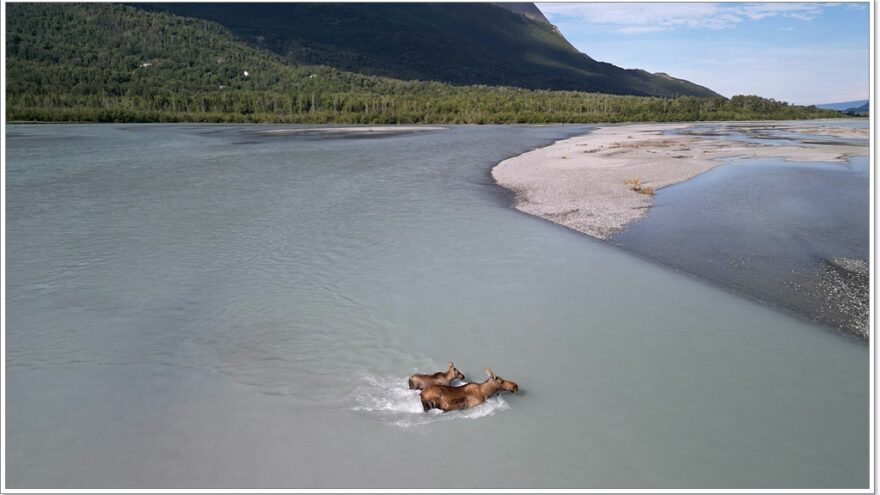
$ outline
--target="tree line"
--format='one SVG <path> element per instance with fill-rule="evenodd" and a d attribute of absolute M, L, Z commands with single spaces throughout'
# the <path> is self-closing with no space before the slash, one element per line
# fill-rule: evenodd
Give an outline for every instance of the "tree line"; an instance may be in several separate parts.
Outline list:
<path fill-rule="evenodd" d="M 838 112 L 788 104 L 756 96 L 663 98 L 486 86 L 459 86 L 427 81 L 406 81 L 342 71 L 324 66 L 292 64 L 269 52 L 248 46 L 222 27 L 212 22 L 111 4 L 12 4 L 7 5 L 7 119 L 13 121 L 365 123 L 475 123 L 588 123 L 593 122 L 797 119 L 841 116 Z"/>

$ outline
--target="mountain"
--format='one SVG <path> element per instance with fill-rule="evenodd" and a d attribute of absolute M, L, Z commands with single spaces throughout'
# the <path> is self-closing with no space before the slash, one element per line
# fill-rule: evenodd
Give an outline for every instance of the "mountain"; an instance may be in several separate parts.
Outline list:
<path fill-rule="evenodd" d="M 818 108 L 842 111 L 846 111 L 851 108 L 860 107 L 867 104 L 869 100 L 857 100 L 853 101 L 842 102 L 834 103 L 830 103 L 820 104 L 814 105 Z"/>
<path fill-rule="evenodd" d="M 533 4 L 443 3 L 369 3 L 151 3 L 132 5 L 138 8 L 213 21 L 227 28 L 249 45 L 267 49 L 296 64 L 326 65 L 343 70 L 406 80 L 439 81 L 457 85 L 484 85 L 669 97 L 684 95 L 699 96 L 719 96 L 711 90 L 684 80 L 640 70 L 629 70 L 594 60 L 573 47 Z"/>
<path fill-rule="evenodd" d="M 434 81 L 407 81 L 340 70 L 326 66 L 297 64 L 268 50 L 249 45 L 225 27 L 210 21 L 110 3 L 17 2 L 6 5 L 6 104 L 4 111 L 8 121 L 163 122 L 235 122 L 385 124 L 422 123 L 443 124 L 616 122 L 818 118 L 841 115 L 835 111 L 795 106 L 754 96 L 665 98 L 566 91 L 549 91 L 485 85 L 458 86 Z"/>
<path fill-rule="evenodd" d="M 534 21 L 553 26 L 550 22 L 538 8 L 532 3 L 504 2 L 494 3 L 492 4 L 528 18 Z"/>
<path fill-rule="evenodd" d="M 848 108 L 844 111 L 845 113 L 860 114 L 869 114 L 869 103 L 865 102 L 863 105 L 855 107 Z"/>

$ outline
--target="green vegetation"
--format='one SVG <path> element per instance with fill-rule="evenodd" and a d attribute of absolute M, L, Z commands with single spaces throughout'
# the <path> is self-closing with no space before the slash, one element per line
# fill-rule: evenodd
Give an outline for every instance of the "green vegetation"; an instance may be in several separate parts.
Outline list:
<path fill-rule="evenodd" d="M 525 123 L 655 121 L 812 118 L 840 116 L 837 112 L 790 105 L 753 96 L 668 98 L 610 95 L 568 91 L 529 90 L 509 87 L 457 86 L 435 82 L 404 81 L 343 71 L 324 66 L 294 65 L 273 53 L 244 44 L 225 28 L 213 22 L 112 4 L 34 4 L 12 3 L 7 5 L 6 118 L 12 121 L 185 122 L 372 123 Z"/>
<path fill-rule="evenodd" d="M 483 3 L 369 3 L 196 3 L 156 3 L 137 5 L 142 8 L 213 21 L 227 28 L 247 44 L 272 51 L 290 62 L 302 64 L 322 64 L 343 70 L 408 80 L 430 80 L 462 85 L 512 86 L 533 89 L 570 90 L 646 96 L 718 96 L 711 90 L 686 81 L 638 70 L 629 70 L 593 60 L 576 49 L 547 22 L 528 18 L 493 4 Z"/>
<path fill-rule="evenodd" d="M 857 107 L 848 108 L 842 112 L 846 114 L 852 116 L 869 116 L 869 102 L 867 102 L 862 105 Z"/>

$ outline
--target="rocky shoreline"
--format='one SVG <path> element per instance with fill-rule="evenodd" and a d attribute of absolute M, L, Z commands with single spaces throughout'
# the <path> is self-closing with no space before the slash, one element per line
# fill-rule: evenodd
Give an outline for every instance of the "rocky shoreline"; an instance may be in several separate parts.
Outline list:
<path fill-rule="evenodd" d="M 545 219 L 599 239 L 615 243 L 627 230 L 627 226 L 645 216 L 653 204 L 653 193 L 660 188 L 682 182 L 722 164 L 750 158 L 778 158 L 794 162 L 840 162 L 843 167 L 852 156 L 868 155 L 867 130 L 825 123 L 736 123 L 653 124 L 617 125 L 602 127 L 589 134 L 566 139 L 501 162 L 491 172 L 498 184 L 515 193 L 514 206 L 519 210 Z M 863 339 L 869 338 L 869 267 L 866 259 L 832 257 L 810 267 L 791 264 L 791 273 L 770 270 L 781 287 L 756 280 L 757 287 L 737 274 L 726 274 L 714 268 L 705 273 L 707 260 L 670 257 L 662 248 L 644 245 L 628 247 L 652 259 L 698 275 L 772 305 L 786 308 L 809 319 Z M 751 267 L 759 273 L 765 272 L 759 264 Z M 755 253 L 741 253 L 746 260 Z M 717 194 L 729 194 L 723 187 Z M 787 267 L 787 260 L 778 260 Z"/>

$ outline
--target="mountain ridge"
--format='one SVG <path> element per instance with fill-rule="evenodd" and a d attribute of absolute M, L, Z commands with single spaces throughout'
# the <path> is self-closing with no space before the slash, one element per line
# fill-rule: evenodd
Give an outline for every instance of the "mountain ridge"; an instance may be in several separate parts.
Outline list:
<path fill-rule="evenodd" d="M 597 61 L 573 47 L 533 4 L 491 4 L 487 3 L 445 4 L 421 3 L 414 4 L 300 3 L 281 4 L 201 3 L 161 3 L 157 4 L 131 4 L 137 8 L 214 21 L 227 28 L 248 44 L 269 50 L 296 64 L 322 64 L 348 71 L 406 80 L 432 80 L 458 85 L 514 86 L 529 89 L 566 90 L 647 96 L 719 96 L 712 90 L 681 79 L 660 77 L 637 69 L 624 69 L 609 63 Z"/>
<path fill-rule="evenodd" d="M 507 2 L 493 2 L 492 4 L 523 16 L 538 22 L 542 22 L 555 27 L 544 15 L 542 11 L 533 3 Z"/>
<path fill-rule="evenodd" d="M 814 105 L 816 108 L 835 110 L 841 111 L 845 111 L 851 108 L 859 107 L 868 103 L 869 99 L 864 99 L 860 100 L 856 100 L 843 102 L 838 102 L 818 104 Z"/>
<path fill-rule="evenodd" d="M 459 86 L 433 81 L 407 81 L 340 70 L 328 66 L 293 64 L 273 52 L 248 45 L 225 27 L 211 21 L 107 3 L 12 3 L 6 6 L 6 121 L 69 122 L 221 122 L 380 124 L 516 124 L 817 118 L 839 116 L 839 112 L 796 106 L 755 96 L 666 98 L 567 91 L 532 90 L 513 87 L 477 85 Z"/>
<path fill-rule="evenodd" d="M 844 110 L 845 113 L 860 114 L 869 114 L 869 102 L 865 102 L 865 103 L 859 106 L 850 107 Z"/>

